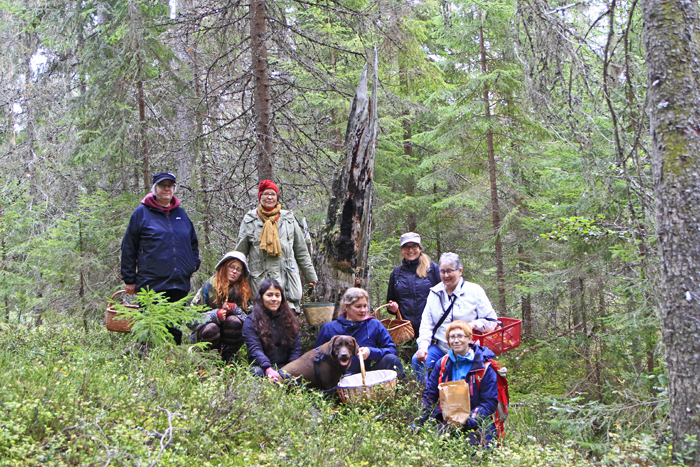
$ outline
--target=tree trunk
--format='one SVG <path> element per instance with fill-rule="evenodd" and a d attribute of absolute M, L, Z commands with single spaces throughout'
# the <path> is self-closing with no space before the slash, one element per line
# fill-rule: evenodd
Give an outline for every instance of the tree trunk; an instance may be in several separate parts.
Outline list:
<path fill-rule="evenodd" d="M 483 97 L 485 109 L 485 117 L 487 121 L 488 129 L 486 134 L 487 140 L 489 167 L 489 173 L 491 192 L 493 227 L 495 243 L 495 256 L 497 280 L 499 297 L 499 315 L 504 316 L 506 312 L 506 297 L 500 231 L 500 211 L 496 178 L 496 166 L 493 139 L 493 133 L 490 127 L 490 122 L 491 118 L 490 109 L 489 88 L 488 84 L 484 84 Z M 479 28 L 480 52 L 481 57 L 482 73 L 487 74 L 486 54 L 482 23 Z"/>
<path fill-rule="evenodd" d="M 522 326 L 522 331 L 525 336 L 532 336 L 532 318 L 531 297 L 529 292 L 523 294 L 521 298 Z M 521 273 L 529 273 L 531 270 L 530 259 L 530 255 L 526 254 L 522 245 L 518 245 L 518 258 L 519 268 Z"/>
<path fill-rule="evenodd" d="M 259 181 L 274 179 L 273 162 L 273 144 L 271 130 L 271 96 L 269 82 L 266 39 L 267 35 L 266 20 L 266 11 L 265 0 L 251 0 L 250 7 L 250 25 L 252 62 L 254 78 L 254 112 L 256 123 L 256 143 L 258 176 Z"/>
<path fill-rule="evenodd" d="M 150 172 L 148 154 L 147 132 L 145 114 L 145 99 L 143 87 L 143 82 L 141 78 L 142 74 L 142 65 L 140 56 L 137 57 L 137 71 L 139 78 L 137 82 L 139 117 L 140 139 L 142 167 L 142 173 L 145 192 L 149 192 L 151 187 L 149 172 Z"/>
<path fill-rule="evenodd" d="M 403 146 L 406 162 L 411 165 L 415 163 L 413 158 L 414 154 L 412 140 L 412 132 L 410 114 L 409 108 L 405 108 L 402 112 L 403 142 Z M 410 90 L 408 72 L 405 61 L 399 56 L 399 76 L 400 86 L 404 95 L 409 96 Z M 415 231 L 417 226 L 415 212 L 411 209 L 407 213 L 407 218 L 406 222 L 408 231 Z M 414 193 L 415 183 L 413 175 L 411 175 L 407 187 L 406 193 L 408 197 L 412 197 Z"/>
<path fill-rule="evenodd" d="M 374 74 L 371 101 L 367 91 L 367 64 L 364 68 L 353 101 L 348 121 L 345 140 L 346 162 L 339 177 L 333 184 L 333 196 L 329 205 L 327 227 L 324 232 L 319 256 L 317 254 L 315 267 L 321 279 L 317 288 L 318 296 L 325 301 L 336 301 L 346 288 L 352 286 L 367 288 L 369 279 L 368 255 L 369 251 L 373 186 L 373 176 L 378 124 L 376 99 L 377 99 L 377 74 L 378 58 L 375 50 L 374 65 Z"/>
<path fill-rule="evenodd" d="M 700 319 L 700 230 L 697 223 L 700 218 L 700 129 L 700 88 L 698 84 L 700 72 L 700 46 L 698 42 L 698 2 L 643 0 L 642 6 L 647 74 L 653 174 L 660 259 L 661 308 L 660 313 L 669 376 L 670 418 L 674 450 L 677 454 L 692 453 L 686 461 L 693 465 L 700 464 L 700 439 L 696 436 L 700 431 Z"/>

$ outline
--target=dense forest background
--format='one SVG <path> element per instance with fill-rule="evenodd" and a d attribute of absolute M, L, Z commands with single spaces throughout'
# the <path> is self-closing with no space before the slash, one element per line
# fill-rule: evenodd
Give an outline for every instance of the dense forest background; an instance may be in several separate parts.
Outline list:
<path fill-rule="evenodd" d="M 522 318 L 526 343 L 509 365 L 519 377 L 517 394 L 556 397 L 536 400 L 560 416 L 557 427 L 570 438 L 609 440 L 611 431 L 644 432 L 663 437 L 668 424 L 665 364 L 657 314 L 658 267 L 646 97 L 646 76 L 640 7 L 636 0 L 575 2 L 529 0 L 315 1 L 83 0 L 0 1 L 0 32 L 5 49 L 0 56 L 0 321 L 37 325 L 57 318 L 79 324 L 89 334 L 102 324 L 106 298 L 119 288 L 120 242 L 130 215 L 150 186 L 150 174 L 168 170 L 178 175 L 178 195 L 198 231 L 203 265 L 194 278 L 195 288 L 208 278 L 221 255 L 234 247 L 242 214 L 255 205 L 259 177 L 272 175 L 281 188 L 283 206 L 294 211 L 319 249 L 333 184 L 345 160 L 343 143 L 351 100 L 361 71 L 377 48 L 379 59 L 379 135 L 374 172 L 374 207 L 370 256 L 370 288 L 373 304 L 383 304 L 389 273 L 399 262 L 398 236 L 408 230 L 420 232 L 427 253 L 436 260 L 442 252 L 457 252 L 464 263 L 464 278 L 484 286 L 500 316 Z"/>

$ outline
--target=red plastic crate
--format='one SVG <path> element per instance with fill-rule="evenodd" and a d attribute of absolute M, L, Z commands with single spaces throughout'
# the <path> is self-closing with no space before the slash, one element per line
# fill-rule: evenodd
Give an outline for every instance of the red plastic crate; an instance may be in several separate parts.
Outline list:
<path fill-rule="evenodd" d="M 486 334 L 479 334 L 475 333 L 473 336 L 473 342 L 479 345 L 487 347 L 497 355 L 515 348 L 519 346 L 521 341 L 521 326 L 522 320 L 518 319 L 502 317 L 497 319 L 504 325 Z"/>

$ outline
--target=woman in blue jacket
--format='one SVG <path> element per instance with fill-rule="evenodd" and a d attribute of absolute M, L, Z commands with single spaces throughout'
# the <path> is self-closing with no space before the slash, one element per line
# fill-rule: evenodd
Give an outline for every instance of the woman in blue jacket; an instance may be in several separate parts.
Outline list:
<path fill-rule="evenodd" d="M 431 287 L 437 285 L 441 280 L 438 266 L 430 260 L 429 256 L 422 252 L 421 238 L 419 234 L 412 232 L 407 232 L 400 237 L 400 250 L 403 257 L 402 264 L 394 268 L 391 274 L 387 291 L 388 311 L 396 315 L 398 310 L 404 318 L 411 321 L 415 336 L 419 335 L 421 319 Z"/>
<path fill-rule="evenodd" d="M 362 354 L 365 361 L 367 371 L 371 370 L 390 369 L 396 370 L 399 378 L 403 379 L 406 375 L 396 351 L 395 345 L 386 328 L 376 319 L 368 313 L 368 294 L 364 289 L 352 287 L 346 290 L 341 300 L 341 313 L 337 320 L 324 324 L 315 342 L 316 347 L 323 345 L 336 335 L 345 335 L 354 337 L 359 348 L 358 353 Z M 354 356 L 348 370 L 349 374 L 359 373 L 360 369 L 358 357 Z"/>
<path fill-rule="evenodd" d="M 190 277 L 199 268 L 200 264 L 197 236 L 192 223 L 175 195 L 176 187 L 176 177 L 170 173 L 162 172 L 153 176 L 151 193 L 144 198 L 131 216 L 122 244 L 121 275 L 125 285 L 126 293 L 133 294 L 147 287 L 157 292 L 164 292 L 169 302 L 176 302 L 187 296 L 190 290 Z M 180 345 L 182 332 L 175 328 L 168 328 L 176 343 Z"/>
<path fill-rule="evenodd" d="M 438 385 L 442 382 L 453 381 L 460 379 L 466 379 L 470 389 L 470 402 L 471 412 L 469 417 L 462 428 L 470 444 L 477 444 L 486 445 L 496 436 L 496 429 L 491 417 L 497 409 L 498 403 L 497 374 L 489 364 L 485 369 L 485 362 L 495 356 L 491 350 L 471 343 L 472 335 L 472 328 L 465 321 L 453 321 L 448 327 L 446 333 L 450 348 L 445 358 L 443 367 L 443 360 L 438 361 L 428 380 L 423 395 L 423 414 L 416 424 L 420 426 L 428 419 L 434 419 L 439 425 L 445 425 L 440 405 L 434 406 L 439 399 Z M 477 383 L 479 376 L 481 380 Z"/>

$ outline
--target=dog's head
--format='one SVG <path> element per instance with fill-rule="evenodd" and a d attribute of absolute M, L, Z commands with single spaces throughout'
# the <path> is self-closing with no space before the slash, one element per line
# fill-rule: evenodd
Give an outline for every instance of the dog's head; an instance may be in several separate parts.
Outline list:
<path fill-rule="evenodd" d="M 330 355 L 335 362 L 345 370 L 349 367 L 353 356 L 357 353 L 357 345 L 355 340 L 352 336 L 336 335 L 329 341 L 330 347 Z"/>

